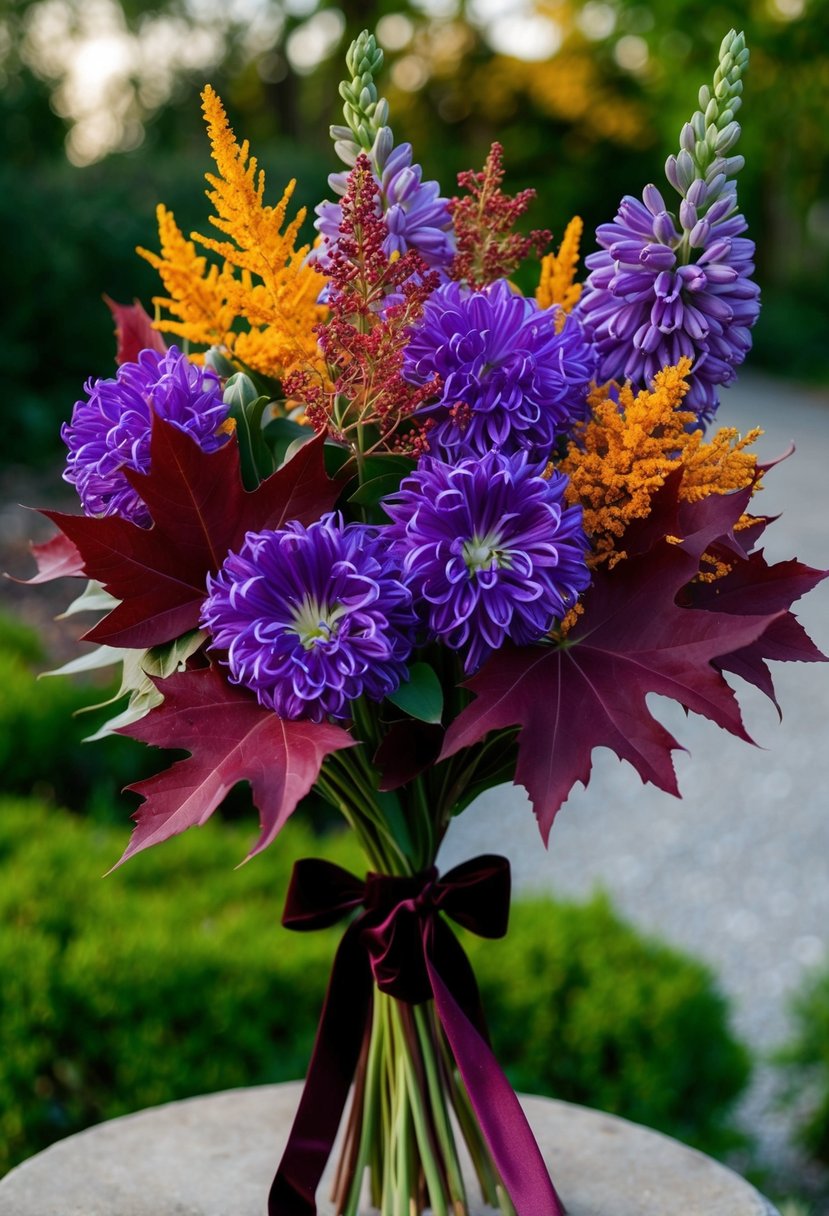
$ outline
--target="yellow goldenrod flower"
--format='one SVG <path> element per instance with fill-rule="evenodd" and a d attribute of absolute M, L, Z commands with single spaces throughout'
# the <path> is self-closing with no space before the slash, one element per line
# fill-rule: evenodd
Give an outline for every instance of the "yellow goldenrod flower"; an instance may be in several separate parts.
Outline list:
<path fill-rule="evenodd" d="M 626 555 L 617 545 L 630 521 L 648 515 L 652 497 L 671 472 L 681 467 L 683 474 L 679 492 L 681 500 L 695 502 L 711 494 L 725 494 L 757 483 L 756 457 L 745 449 L 762 433 L 757 428 L 741 438 L 735 428 L 722 428 L 706 443 L 701 429 L 688 430 L 696 415 L 681 408 L 691 367 L 690 359 L 684 358 L 675 366 L 665 368 L 655 376 L 651 389 L 634 394 L 629 383 L 618 389 L 615 400 L 608 385 L 594 389 L 589 399 L 593 415 L 570 444 L 561 468 L 569 476 L 568 501 L 583 505 L 585 530 L 592 539 L 594 566 L 606 560 L 611 566 Z M 712 558 L 705 576 L 714 577 L 725 572 Z M 747 525 L 749 516 L 740 521 Z"/>
<path fill-rule="evenodd" d="M 583 222 L 580 217 L 574 216 L 568 224 L 557 253 L 552 252 L 544 256 L 541 262 L 541 275 L 535 297 L 540 307 L 545 309 L 557 304 L 565 313 L 572 311 L 580 296 L 583 285 L 574 282 L 578 265 L 580 240 L 583 230 Z"/>
<path fill-rule="evenodd" d="M 307 262 L 308 246 L 296 246 L 306 211 L 300 210 L 289 223 L 285 220 L 296 182 L 290 181 L 276 207 L 264 204 L 265 179 L 246 142 L 238 144 L 218 95 L 208 85 L 201 96 L 217 174 L 207 174 L 208 196 L 215 213 L 209 219 L 225 240 L 193 233 L 191 240 L 185 240 L 169 210 L 158 208 L 161 254 L 138 250 L 159 272 L 168 295 L 156 298 L 155 305 L 171 314 L 158 320 L 156 327 L 200 345 L 221 344 L 254 370 L 281 379 L 294 370 L 318 364 L 314 326 L 325 314 L 317 302 L 322 284 L 320 277 Z M 197 245 L 219 256 L 221 268 L 196 251 Z"/>

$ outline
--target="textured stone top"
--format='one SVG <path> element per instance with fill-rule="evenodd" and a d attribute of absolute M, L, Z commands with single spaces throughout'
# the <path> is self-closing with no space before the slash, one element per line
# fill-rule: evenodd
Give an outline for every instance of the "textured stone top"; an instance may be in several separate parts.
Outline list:
<path fill-rule="evenodd" d="M 226 1092 L 174 1103 L 111 1121 L 61 1141 L 15 1169 L 0 1182 L 0 1216 L 264 1216 L 267 1192 L 287 1136 L 300 1091 L 299 1082 Z M 753 1187 L 718 1163 L 666 1137 L 613 1116 L 541 1097 L 521 1099 L 569 1216 L 776 1216 L 773 1208 Z M 484 1206 L 472 1200 L 473 1212 L 484 1213 Z"/>

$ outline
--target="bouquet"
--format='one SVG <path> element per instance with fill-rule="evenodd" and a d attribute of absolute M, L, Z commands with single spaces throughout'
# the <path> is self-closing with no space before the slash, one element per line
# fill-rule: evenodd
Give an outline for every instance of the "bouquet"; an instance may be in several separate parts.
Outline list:
<path fill-rule="evenodd" d="M 534 192 L 504 193 L 501 147 L 494 145 L 482 170 L 462 173 L 452 199 L 424 177 L 408 143 L 396 144 L 376 82 L 383 54 L 367 32 L 349 48 L 343 124 L 331 129 L 344 170 L 328 179 L 338 200 L 318 205 L 314 247 L 298 244 L 304 213 L 291 214 L 292 182 L 275 205 L 265 204 L 265 178 L 210 87 L 202 95 L 216 172 L 207 176 L 215 235 L 184 237 L 168 209 L 158 208 L 160 251 L 141 250 L 164 284 L 152 321 L 140 306 L 113 305 L 119 339 L 117 376 L 89 381 L 62 432 L 82 515 L 46 511 L 59 532 L 36 550 L 37 582 L 68 575 L 87 581 L 68 611 L 95 613 L 88 651 L 65 672 L 121 664 L 124 707 L 105 729 L 190 755 L 134 787 L 142 801 L 124 858 L 207 820 L 236 782 L 249 782 L 261 822 L 251 856 L 267 847 L 312 789 L 341 813 L 363 846 L 369 873 L 359 877 L 313 858 L 296 865 L 282 923 L 301 931 L 346 921 L 294 1127 L 269 1197 L 270 1216 L 314 1213 L 316 1189 L 347 1107 L 333 1199 L 337 1213 L 356 1216 L 365 1188 L 384 1216 L 469 1210 L 458 1143 L 465 1140 L 485 1202 L 519 1216 L 564 1211 L 521 1109 L 490 1048 L 473 974 L 450 921 L 490 938 L 506 933 L 510 873 L 504 857 L 481 856 L 441 875 L 438 852 L 449 823 L 485 789 L 510 780 L 527 788 L 544 841 L 574 782 L 589 782 L 592 749 L 608 746 L 646 780 L 676 795 L 672 736 L 648 711 L 647 693 L 661 693 L 747 739 L 728 674 L 774 697 L 768 660 L 820 660 L 790 606 L 825 575 L 795 560 L 769 564 L 757 544 L 770 521 L 751 505 L 769 470 L 750 451 L 757 434 L 713 427 L 720 386 L 732 382 L 748 351 L 760 301 L 735 185 L 745 39 L 733 31 L 723 40 L 717 70 L 665 167 L 666 184 L 623 199 L 613 220 L 599 227 L 583 284 L 576 281 L 582 222 L 572 219 L 553 253 L 550 232 L 518 229 Z M 522 264 L 538 286 L 524 296 L 512 279 Z"/>

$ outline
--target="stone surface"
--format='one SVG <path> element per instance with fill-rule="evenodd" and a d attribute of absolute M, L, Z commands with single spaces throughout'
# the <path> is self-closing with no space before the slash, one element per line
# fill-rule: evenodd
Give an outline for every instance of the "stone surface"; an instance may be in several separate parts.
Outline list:
<path fill-rule="evenodd" d="M 0 1216 L 262 1216 L 272 1175 L 285 1143 L 300 1089 L 299 1082 L 227 1092 L 175 1103 L 111 1121 L 61 1141 L 12 1171 L 0 1184 Z M 771 1205 L 741 1178 L 703 1155 L 661 1135 L 612 1116 L 548 1099 L 527 1097 L 523 1103 L 569 1216 L 776 1216 Z"/>

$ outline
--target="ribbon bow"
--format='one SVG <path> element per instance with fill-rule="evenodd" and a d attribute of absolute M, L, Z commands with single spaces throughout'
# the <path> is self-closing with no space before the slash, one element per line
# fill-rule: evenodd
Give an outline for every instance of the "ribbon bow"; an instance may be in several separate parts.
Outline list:
<path fill-rule="evenodd" d="M 510 891 L 509 862 L 501 856 L 485 855 L 457 866 L 441 878 L 435 868 L 408 878 L 369 873 L 364 882 L 333 863 L 316 859 L 299 860 L 294 867 L 282 919 L 287 928 L 305 932 L 328 927 L 361 908 L 346 930 L 335 957 L 305 1084 L 288 1142 L 269 1195 L 267 1216 L 316 1216 L 315 1193 L 336 1137 L 371 1014 L 374 985 L 397 1000 L 415 1004 L 432 999 L 492 1156 L 518 1216 L 565 1216 L 521 1105 L 490 1049 L 474 973 L 462 948 L 441 912 L 481 937 L 496 938 L 506 934 Z"/>

